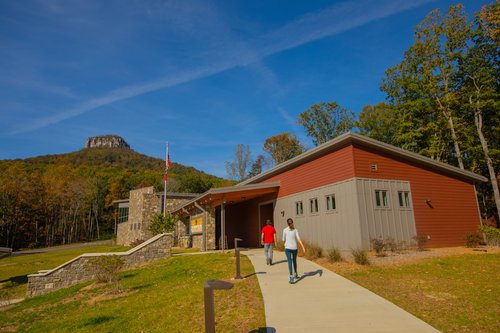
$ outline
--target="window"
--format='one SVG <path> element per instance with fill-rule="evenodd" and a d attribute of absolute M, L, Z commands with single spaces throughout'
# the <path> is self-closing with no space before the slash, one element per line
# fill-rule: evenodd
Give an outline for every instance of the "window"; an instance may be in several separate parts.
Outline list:
<path fill-rule="evenodd" d="M 318 199 L 317 198 L 314 198 L 310 199 L 310 213 L 314 214 L 317 213 L 318 213 L 319 209 L 318 203 Z"/>
<path fill-rule="evenodd" d="M 116 222 L 121 223 L 126 222 L 128 221 L 128 217 L 129 209 L 128 207 L 119 207 L 118 212 L 118 221 Z"/>
<path fill-rule="evenodd" d="M 331 194 L 326 196 L 326 211 L 332 211 L 336 210 L 336 205 L 335 194 Z"/>
<path fill-rule="evenodd" d="M 402 208 L 410 208 L 410 201 L 409 192 L 407 191 L 398 191 L 399 206 Z"/>
<path fill-rule="evenodd" d="M 387 191 L 385 190 L 375 190 L 376 207 L 379 208 L 389 208 L 388 199 Z"/>
<path fill-rule="evenodd" d="M 303 205 L 302 201 L 298 201 L 297 203 L 296 201 L 296 215 L 299 216 L 303 215 Z"/>

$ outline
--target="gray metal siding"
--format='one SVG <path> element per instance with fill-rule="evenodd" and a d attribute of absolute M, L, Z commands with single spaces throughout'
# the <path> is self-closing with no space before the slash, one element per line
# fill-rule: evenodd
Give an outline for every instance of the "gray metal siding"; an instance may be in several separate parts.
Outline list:
<path fill-rule="evenodd" d="M 362 246 L 361 228 L 360 228 L 357 192 L 355 179 L 345 181 L 320 187 L 278 199 L 275 206 L 274 219 L 279 239 L 281 239 L 282 230 L 286 227 L 286 219 L 290 217 L 294 219 L 296 228 L 298 229 L 302 239 L 309 242 L 320 246 L 326 250 L 335 247 L 346 250 Z M 326 212 L 326 195 L 335 194 L 336 204 L 336 210 L 333 212 Z M 318 198 L 319 210 L 318 214 L 311 214 L 309 202 L 311 198 Z M 304 216 L 296 216 L 295 211 L 295 203 L 302 200 L 304 207 Z"/>
<path fill-rule="evenodd" d="M 398 241 L 403 241 L 410 242 L 412 237 L 416 235 L 416 230 L 410 184 L 408 181 L 372 179 L 358 179 L 356 181 L 356 185 L 360 210 L 360 220 L 362 235 L 362 243 L 364 248 L 370 248 L 370 239 L 377 238 L 386 238 L 391 237 Z M 385 190 L 388 192 L 389 204 L 388 208 L 376 208 L 375 190 Z M 398 191 L 407 191 L 410 195 L 410 208 L 405 208 L 399 207 L 398 195 Z"/>
<path fill-rule="evenodd" d="M 416 232 L 410 184 L 409 181 L 354 178 L 351 179 L 280 198 L 276 202 L 274 213 L 274 220 L 279 239 L 281 239 L 282 230 L 286 227 L 286 219 L 290 217 L 294 219 L 296 228 L 298 229 L 302 239 L 311 243 L 318 245 L 327 250 L 334 246 L 342 250 L 348 250 L 356 248 L 370 249 L 370 239 L 391 237 L 398 241 L 405 241 L 409 243 Z M 389 208 L 377 208 L 375 201 L 375 190 L 387 190 Z M 399 208 L 398 191 L 407 191 L 410 195 L 410 208 Z M 336 204 L 336 210 L 332 212 L 326 212 L 326 195 L 335 194 Z M 318 198 L 319 210 L 318 214 L 311 214 L 309 202 L 311 198 Z M 302 201 L 304 208 L 304 216 L 295 216 L 295 205 L 296 201 Z"/>

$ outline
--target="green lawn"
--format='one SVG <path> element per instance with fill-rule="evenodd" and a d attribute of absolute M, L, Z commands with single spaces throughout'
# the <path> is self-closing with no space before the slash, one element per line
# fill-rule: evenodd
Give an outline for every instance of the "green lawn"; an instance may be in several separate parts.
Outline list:
<path fill-rule="evenodd" d="M 466 255 L 423 260 L 417 263 L 387 267 L 381 267 L 367 266 L 355 271 L 338 273 L 387 299 L 430 324 L 443 332 L 500 332 L 500 254 L 481 254 L 479 255 Z"/>
<path fill-rule="evenodd" d="M 128 251 L 129 247 L 110 245 L 95 246 L 71 249 L 35 254 L 4 258 L 0 260 L 0 300 L 25 297 L 27 280 L 27 275 L 38 272 L 38 270 L 45 270 L 52 269 L 84 253 L 113 252 Z"/>
<path fill-rule="evenodd" d="M 121 293 L 113 293 L 110 286 L 87 283 L 58 291 L 50 294 L 28 299 L 11 309 L 0 312 L 0 331 L 33 332 L 198 332 L 204 332 L 204 318 L 203 285 L 206 280 L 215 279 L 230 280 L 234 275 L 235 260 L 233 254 L 205 254 L 176 257 L 161 260 L 145 265 L 140 268 L 123 272 L 123 279 L 120 285 Z M 265 319 L 263 302 L 256 276 L 251 274 L 247 279 L 236 281 L 233 289 L 215 292 L 217 332 L 248 332 L 265 326 Z M 254 272 L 249 259 L 242 257 L 242 274 L 249 275 Z"/>

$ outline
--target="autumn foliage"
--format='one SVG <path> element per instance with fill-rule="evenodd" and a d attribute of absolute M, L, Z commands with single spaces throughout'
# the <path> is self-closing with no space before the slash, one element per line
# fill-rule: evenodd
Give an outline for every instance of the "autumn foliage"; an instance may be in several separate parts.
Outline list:
<path fill-rule="evenodd" d="M 93 148 L 60 155 L 49 155 L 23 160 L 8 160 L 0 161 L 0 246 L 18 248 L 50 246 L 112 237 L 114 233 L 116 214 L 113 200 L 128 198 L 128 192 L 133 189 L 152 185 L 159 191 L 163 190 L 163 160 L 146 156 L 129 149 L 97 149 Z M 172 163 L 169 172 L 168 191 L 190 192 L 202 192 L 211 187 L 227 185 L 224 180 L 176 163 Z"/>

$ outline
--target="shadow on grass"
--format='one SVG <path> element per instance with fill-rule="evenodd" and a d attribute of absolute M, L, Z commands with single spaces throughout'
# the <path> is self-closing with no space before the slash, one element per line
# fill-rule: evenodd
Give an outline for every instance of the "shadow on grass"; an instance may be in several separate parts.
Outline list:
<path fill-rule="evenodd" d="M 129 272 L 131 273 L 127 273 L 123 275 L 123 277 L 124 279 L 134 277 L 138 275 L 140 273 L 138 272 Z"/>
<path fill-rule="evenodd" d="M 0 283 L 9 282 L 13 283 L 14 284 L 27 284 L 28 280 L 28 279 L 27 275 L 21 275 L 19 276 L 11 277 L 8 279 L 0 281 Z"/>
<path fill-rule="evenodd" d="M 80 325 L 78 326 L 83 327 L 92 326 L 96 326 L 103 323 L 110 321 L 116 318 L 117 317 L 109 316 L 98 316 L 96 317 L 90 318 L 85 321 Z"/>
<path fill-rule="evenodd" d="M 256 272 L 249 274 L 243 277 L 243 278 L 247 278 L 253 276 L 253 275 L 262 274 L 267 274 L 267 272 Z"/>
<path fill-rule="evenodd" d="M 153 284 L 149 283 L 151 284 L 146 284 L 132 287 L 132 288 L 129 289 L 131 290 L 137 290 L 147 288 L 153 286 Z"/>
<path fill-rule="evenodd" d="M 276 331 L 276 329 L 272 327 L 260 327 L 260 328 L 249 331 L 249 333 L 275 333 Z"/>

